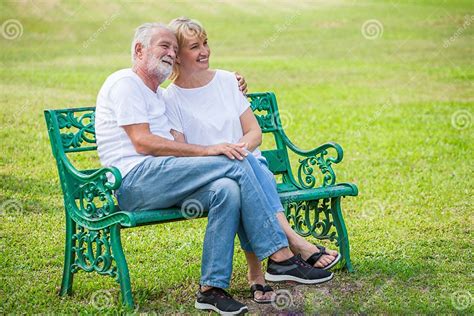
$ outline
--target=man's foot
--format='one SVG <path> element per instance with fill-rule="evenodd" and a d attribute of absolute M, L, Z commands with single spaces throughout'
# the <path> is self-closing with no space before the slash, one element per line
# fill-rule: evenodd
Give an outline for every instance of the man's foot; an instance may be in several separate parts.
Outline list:
<path fill-rule="evenodd" d="M 313 267 L 323 269 L 328 269 L 332 267 L 341 259 L 341 255 L 337 251 L 326 249 L 320 257 L 318 254 L 322 252 L 320 247 L 325 248 L 311 243 L 304 239 L 302 244 L 291 248 L 294 253 L 299 253 L 303 259 L 312 265 Z M 312 256 L 314 260 L 309 260 Z"/>
<path fill-rule="evenodd" d="M 195 308 L 202 310 L 212 310 L 222 315 L 239 315 L 248 312 L 247 306 L 233 299 L 231 295 L 224 290 L 220 288 L 214 287 L 210 289 L 203 292 L 202 293 L 200 289 L 197 294 L 197 298 L 195 304 Z"/>
<path fill-rule="evenodd" d="M 252 294 L 252 298 L 255 302 L 260 303 L 272 303 L 272 297 L 274 293 L 273 289 L 269 286 L 265 284 L 264 276 L 260 269 L 258 276 L 252 277 L 249 272 L 248 278 L 251 286 L 250 290 Z"/>
<path fill-rule="evenodd" d="M 283 281 L 292 281 L 304 284 L 316 284 L 326 282 L 333 278 L 333 273 L 320 269 L 316 269 L 303 260 L 299 254 L 286 260 L 277 263 L 270 258 L 268 258 L 268 262 L 267 271 L 264 278 L 268 281 L 278 282 Z"/>
<path fill-rule="evenodd" d="M 250 290 L 252 294 L 253 301 L 260 304 L 265 304 L 272 303 L 273 301 L 274 290 L 268 285 L 264 285 L 256 283 L 256 284 L 251 285 Z"/>

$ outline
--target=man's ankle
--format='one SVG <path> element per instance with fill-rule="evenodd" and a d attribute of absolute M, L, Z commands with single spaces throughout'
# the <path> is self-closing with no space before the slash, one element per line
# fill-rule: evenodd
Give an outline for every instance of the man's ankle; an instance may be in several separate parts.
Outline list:
<path fill-rule="evenodd" d="M 248 281 L 250 285 L 257 284 L 264 284 L 265 282 L 264 275 L 261 273 L 257 275 L 251 275 L 253 276 L 248 275 Z"/>
<path fill-rule="evenodd" d="M 202 285 L 200 285 L 199 289 L 201 293 L 205 292 L 213 288 L 212 286 Z"/>
<path fill-rule="evenodd" d="M 286 247 L 279 250 L 271 255 L 270 256 L 271 259 L 276 262 L 279 262 L 287 260 L 292 257 L 294 256 L 294 255 L 288 247 Z"/>

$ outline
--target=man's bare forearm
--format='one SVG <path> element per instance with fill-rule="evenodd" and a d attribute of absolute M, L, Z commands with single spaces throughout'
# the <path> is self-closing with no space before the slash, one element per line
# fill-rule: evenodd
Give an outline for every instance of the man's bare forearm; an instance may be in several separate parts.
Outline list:
<path fill-rule="evenodd" d="M 139 139 L 135 147 L 138 153 L 146 155 L 159 156 L 172 156 L 181 157 L 186 156 L 190 157 L 193 156 L 208 156 L 207 148 L 203 146 L 184 143 L 170 140 L 151 134 L 149 134 Z"/>

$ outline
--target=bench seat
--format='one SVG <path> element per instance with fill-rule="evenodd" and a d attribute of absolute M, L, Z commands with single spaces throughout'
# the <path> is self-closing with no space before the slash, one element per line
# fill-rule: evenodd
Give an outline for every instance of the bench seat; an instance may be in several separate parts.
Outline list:
<path fill-rule="evenodd" d="M 338 183 L 340 184 L 323 187 L 311 189 L 304 189 L 289 191 L 280 192 L 279 195 L 282 202 L 283 203 L 290 201 L 298 201 L 317 200 L 321 199 L 338 197 L 351 196 L 358 196 L 358 190 L 356 186 L 350 183 Z"/>

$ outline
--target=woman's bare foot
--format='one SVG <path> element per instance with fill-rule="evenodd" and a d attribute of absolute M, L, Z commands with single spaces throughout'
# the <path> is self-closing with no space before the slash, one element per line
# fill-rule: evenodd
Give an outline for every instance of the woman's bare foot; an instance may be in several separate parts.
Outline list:
<path fill-rule="evenodd" d="M 290 245 L 291 250 L 295 253 L 301 254 L 302 258 L 306 260 L 315 253 L 319 253 L 320 249 L 313 244 L 307 241 L 303 237 L 302 240 L 298 245 Z M 322 255 L 321 257 L 314 265 L 315 268 L 323 268 L 330 265 L 338 256 L 338 252 L 330 249 L 326 249 L 326 254 Z"/>
<path fill-rule="evenodd" d="M 316 253 L 319 253 L 320 251 L 315 245 L 309 242 L 304 238 L 296 233 L 290 226 L 286 217 L 283 212 L 277 212 L 277 218 L 288 239 L 290 246 L 291 251 L 295 254 L 301 254 L 302 258 L 306 260 Z M 326 249 L 327 254 L 322 255 L 317 261 L 314 265 L 314 267 L 319 268 L 323 268 L 329 266 L 339 255 L 337 251 Z"/>

